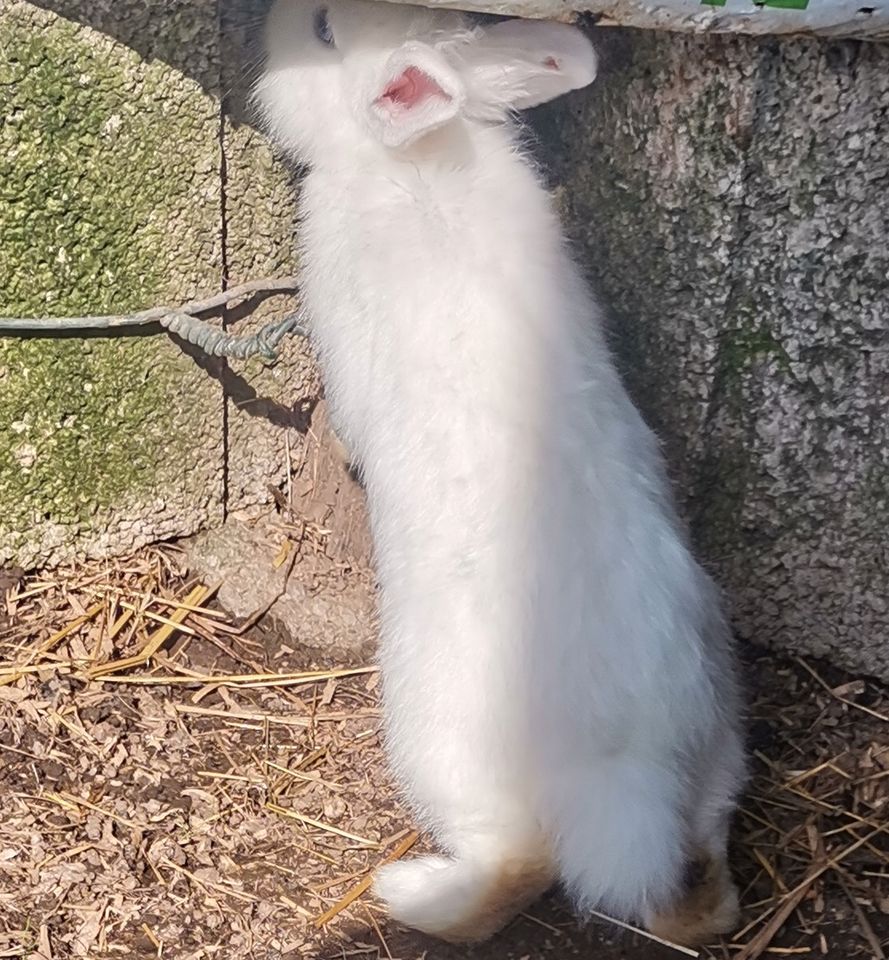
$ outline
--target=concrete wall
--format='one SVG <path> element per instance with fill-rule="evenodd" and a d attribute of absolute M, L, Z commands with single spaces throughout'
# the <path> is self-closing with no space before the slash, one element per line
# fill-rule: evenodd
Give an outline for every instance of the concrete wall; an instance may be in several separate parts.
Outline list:
<path fill-rule="evenodd" d="M 727 590 L 738 629 L 746 638 L 829 656 L 848 666 L 889 677 L 889 548 L 883 531 L 889 498 L 889 241 L 889 46 L 854 42 L 777 41 L 599 30 L 603 74 L 594 87 L 536 114 L 540 150 L 548 159 L 576 248 L 611 314 L 614 344 L 632 392 L 665 444 L 682 505 L 701 553 Z M 292 271 L 292 181 L 250 124 L 242 92 L 251 72 L 248 35 L 264 4 L 238 0 L 39 0 L 0 0 L 0 314 L 61 314 L 131 309 L 212 291 L 257 276 Z M 280 365 L 210 363 L 163 337 L 81 341 L 0 341 L 0 564 L 45 565 L 82 553 L 116 552 L 264 509 L 289 475 L 298 510 L 332 530 L 330 544 L 367 560 L 358 501 L 339 465 L 330 465 L 316 375 L 301 341 L 290 341 Z M 271 301 L 235 328 L 251 329 L 283 308 Z"/>
<path fill-rule="evenodd" d="M 238 92 L 244 66 L 235 19 L 227 23 L 215 0 L 117 0 L 85 4 L 69 0 L 40 4 L 0 0 L 0 315 L 41 316 L 127 311 L 212 293 L 251 278 L 293 272 L 293 192 L 290 174 L 277 164 L 262 139 L 245 125 Z M 0 340 L 0 562 L 34 566 L 60 562 L 76 555 L 123 551 L 152 540 L 188 534 L 234 511 L 253 512 L 272 502 L 268 487 L 283 485 L 287 458 L 297 459 L 319 388 L 303 342 L 288 341 L 282 362 L 270 370 L 257 360 L 231 366 L 208 360 L 163 336 L 81 340 Z M 248 330 L 295 305 L 276 299 L 233 328 Z"/>
<path fill-rule="evenodd" d="M 889 45 L 850 41 L 781 41 L 603 30 L 596 35 L 604 60 L 597 85 L 536 116 L 576 248 L 610 313 L 613 342 L 633 394 L 663 439 L 682 504 L 701 553 L 729 594 L 736 625 L 745 638 L 829 657 L 852 668 L 889 677 L 889 250 Z"/>

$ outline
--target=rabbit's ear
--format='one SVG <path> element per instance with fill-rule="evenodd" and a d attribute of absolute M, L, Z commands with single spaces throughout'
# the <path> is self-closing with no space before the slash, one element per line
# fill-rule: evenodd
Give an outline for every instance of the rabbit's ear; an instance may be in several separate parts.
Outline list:
<path fill-rule="evenodd" d="M 457 116 L 465 102 L 465 91 L 462 79 L 440 53 L 425 44 L 410 42 L 401 47 L 390 57 L 383 75 L 383 81 L 370 106 L 370 122 L 382 142 L 388 147 L 401 147 L 442 126 Z"/>
<path fill-rule="evenodd" d="M 597 70 L 597 58 L 590 40 L 576 27 L 560 23 L 515 19 L 498 23 L 478 30 L 475 43 L 469 45 L 466 57 L 471 79 L 473 99 L 492 106 L 504 106 L 514 109 L 524 109 L 546 102 L 572 90 L 581 88 L 594 81 Z"/>

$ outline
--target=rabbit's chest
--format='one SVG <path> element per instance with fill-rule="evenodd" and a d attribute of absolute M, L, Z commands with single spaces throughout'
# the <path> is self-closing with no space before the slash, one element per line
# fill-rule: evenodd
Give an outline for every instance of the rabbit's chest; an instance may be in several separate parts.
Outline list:
<path fill-rule="evenodd" d="M 307 281 L 312 287 L 312 317 L 318 336 L 337 352 L 339 363 L 380 370 L 382 365 L 392 364 L 392 371 L 430 364 L 429 375 L 446 374 L 449 365 L 440 363 L 443 349 L 481 350 L 485 324 L 493 321 L 485 307 L 498 283 L 499 269 L 493 259 L 499 245 L 490 219 L 486 227 L 487 238 L 479 237 L 477 223 L 470 232 L 465 221 L 465 199 L 448 190 L 407 190 L 399 184 L 388 184 L 384 193 L 352 189 L 336 200 L 337 214 L 307 224 L 304 239 L 304 264 Z"/>
<path fill-rule="evenodd" d="M 445 262 L 438 264 L 412 262 L 409 245 L 404 251 L 404 263 L 383 261 L 375 253 L 373 267 L 361 261 L 361 251 L 356 249 L 334 297 L 330 281 L 336 268 L 332 258 L 315 275 L 326 277 L 310 300 L 318 305 L 312 312 L 314 335 L 325 385 L 337 416 L 361 457 L 373 454 L 371 450 L 388 427 L 402 437 L 427 432 L 431 422 L 446 407 L 464 405 L 484 387 L 483 370 L 489 363 L 494 344 L 487 343 L 483 329 L 468 322 L 472 312 L 472 293 L 454 277 Z"/>
<path fill-rule="evenodd" d="M 503 212 L 503 204 L 490 190 L 471 195 L 445 185 L 432 189 L 395 183 L 354 186 L 337 194 L 318 185 L 306 200 L 314 211 L 324 202 L 324 214 L 306 217 L 302 238 L 303 287 L 325 383 L 337 424 L 355 454 L 370 459 L 389 432 L 403 447 L 404 437 L 428 437 L 445 418 L 449 438 L 463 432 L 457 425 L 465 424 L 465 440 L 484 428 L 480 408 L 513 424 L 521 420 L 514 408 L 538 379 L 542 357 L 529 284 L 534 268 L 526 256 L 527 240 Z"/>

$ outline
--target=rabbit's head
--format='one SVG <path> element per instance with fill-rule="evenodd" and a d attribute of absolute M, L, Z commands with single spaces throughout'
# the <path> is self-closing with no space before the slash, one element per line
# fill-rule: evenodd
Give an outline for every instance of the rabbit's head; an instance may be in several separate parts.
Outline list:
<path fill-rule="evenodd" d="M 364 0 L 277 0 L 269 16 L 266 33 L 267 65 L 254 94 L 270 130 L 287 151 L 310 163 L 327 160 L 372 141 L 391 151 L 405 148 L 430 132 L 460 121 L 496 122 L 510 111 L 532 106 L 592 82 L 596 71 L 596 58 L 589 40 L 576 28 L 556 23 L 514 20 L 473 28 L 462 13 Z"/>

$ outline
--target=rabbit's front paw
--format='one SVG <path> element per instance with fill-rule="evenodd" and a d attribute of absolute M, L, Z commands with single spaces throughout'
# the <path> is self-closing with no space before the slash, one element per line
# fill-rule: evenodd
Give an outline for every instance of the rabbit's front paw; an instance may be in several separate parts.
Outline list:
<path fill-rule="evenodd" d="M 549 861 L 530 857 L 506 858 L 496 861 L 455 860 L 439 856 L 426 857 L 385 865 L 378 871 L 375 880 L 375 893 L 386 902 L 393 919 L 426 933 L 451 942 L 483 941 L 496 933 L 551 885 L 554 879 L 553 869 Z"/>

